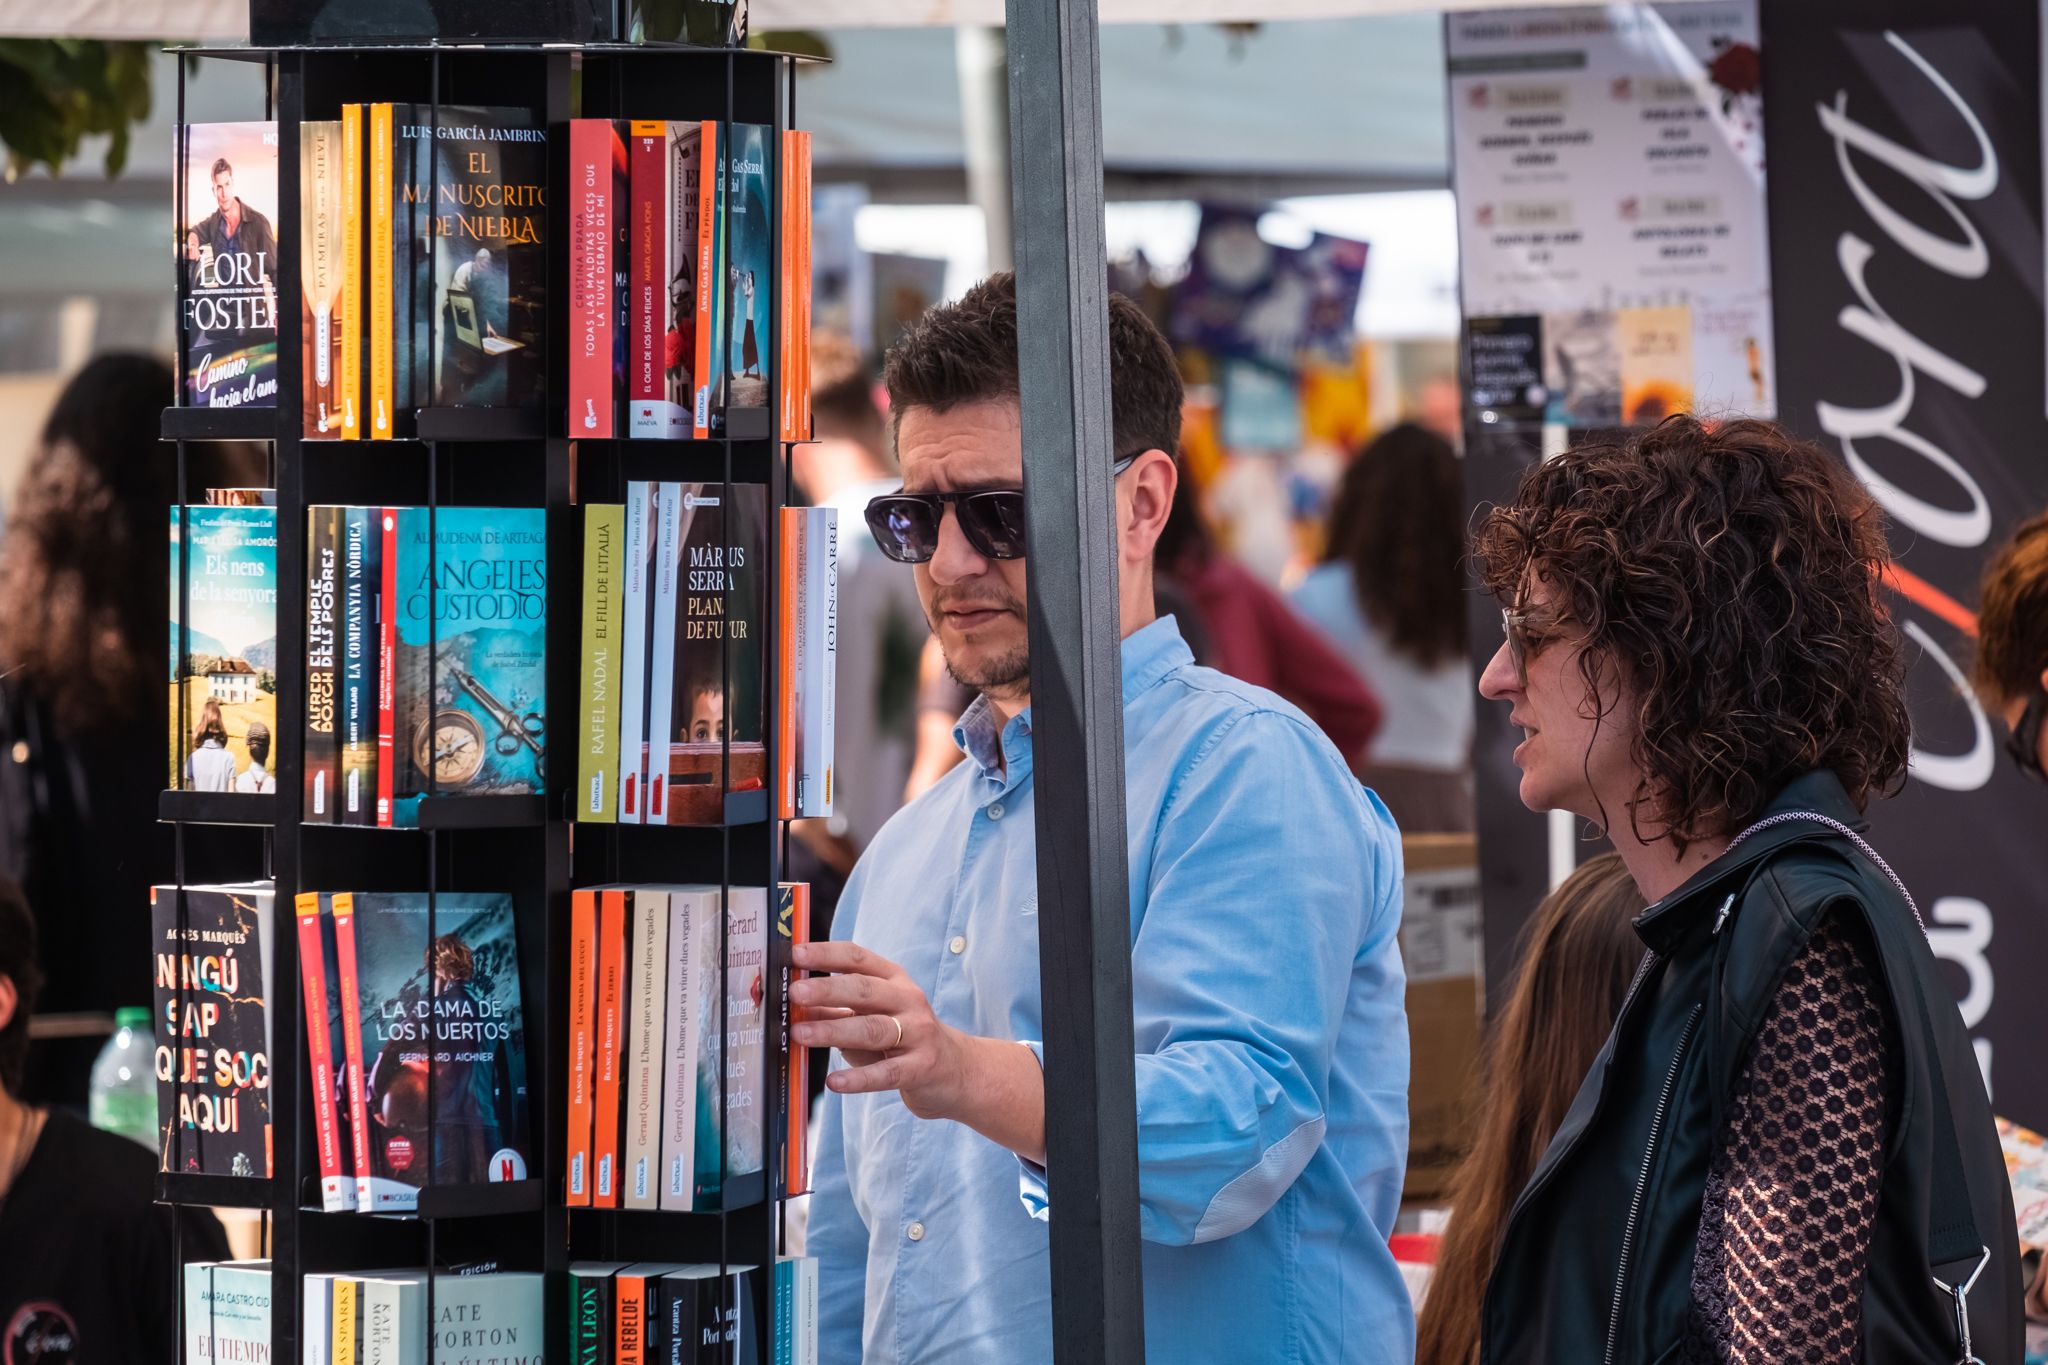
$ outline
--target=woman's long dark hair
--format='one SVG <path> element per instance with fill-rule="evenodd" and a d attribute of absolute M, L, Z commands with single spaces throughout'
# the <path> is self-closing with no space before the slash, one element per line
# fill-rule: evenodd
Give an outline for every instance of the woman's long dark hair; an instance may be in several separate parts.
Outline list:
<path fill-rule="evenodd" d="M 1473 1145 L 1453 1178 L 1450 1197 L 1452 1211 L 1418 1320 L 1417 1365 L 1471 1365 L 1478 1357 L 1481 1309 L 1495 1254 L 1514 1202 L 1536 1167 L 1605 1039 L 1644 947 L 1630 925 L 1645 903 L 1617 853 L 1607 852 L 1585 862 L 1546 898 L 1524 930 L 1510 995 L 1490 1030 Z"/>
<path fill-rule="evenodd" d="M 161 698 L 169 676 L 167 657 L 168 552 L 166 510 L 177 498 L 175 452 L 158 441 L 162 409 L 175 398 L 175 377 L 165 364 L 146 355 L 110 353 L 93 359 L 67 383 L 43 429 L 38 448 L 18 487 L 0 551 L 0 664 L 14 680 L 50 704 L 59 727 L 74 733 L 114 716 L 129 717 Z M 245 485 L 260 481 L 261 463 L 247 451 L 213 452 L 194 463 L 194 502 L 203 496 L 196 481 L 210 467 Z"/>
<path fill-rule="evenodd" d="M 1443 438 L 1414 423 L 1402 423 L 1383 432 L 1352 460 L 1339 485 L 1328 519 L 1325 561 L 1349 564 L 1358 599 L 1368 619 L 1387 635 L 1394 649 L 1426 668 L 1463 658 L 1467 648 L 1466 604 L 1463 598 L 1466 509 L 1462 477 L 1456 454 Z"/>

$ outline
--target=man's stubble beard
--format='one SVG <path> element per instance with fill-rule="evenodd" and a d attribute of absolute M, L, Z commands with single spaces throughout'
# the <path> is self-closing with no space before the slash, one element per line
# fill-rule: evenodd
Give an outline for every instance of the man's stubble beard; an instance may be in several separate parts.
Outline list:
<path fill-rule="evenodd" d="M 960 685 L 994 698 L 1008 700 L 1028 693 L 1029 679 L 1028 647 L 1013 650 L 994 659 L 977 669 L 966 669 L 956 663 L 950 654 L 945 653 L 942 640 L 941 646 L 948 674 Z"/>

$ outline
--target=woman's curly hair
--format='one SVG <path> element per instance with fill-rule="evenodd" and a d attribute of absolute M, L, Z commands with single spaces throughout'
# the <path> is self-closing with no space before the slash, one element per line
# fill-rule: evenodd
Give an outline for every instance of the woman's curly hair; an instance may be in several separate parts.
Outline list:
<path fill-rule="evenodd" d="M 1647 837 L 1668 837 L 1678 845 L 1733 833 L 1753 821 L 1785 783 L 1806 770 L 1831 769 L 1859 807 L 1903 781 L 1910 733 L 1901 638 L 1879 594 L 1888 555 L 1883 512 L 1858 482 L 1826 451 L 1759 420 L 1710 425 L 1677 415 L 1623 442 L 1578 447 L 1527 471 L 1512 504 L 1491 509 L 1475 538 L 1474 563 L 1488 592 L 1515 603 L 1537 577 L 1583 647 L 1578 663 L 1597 716 L 1605 719 L 1618 700 L 1603 695 L 1602 680 L 1619 678 L 1633 701 L 1631 752 L 1655 826 Z"/>

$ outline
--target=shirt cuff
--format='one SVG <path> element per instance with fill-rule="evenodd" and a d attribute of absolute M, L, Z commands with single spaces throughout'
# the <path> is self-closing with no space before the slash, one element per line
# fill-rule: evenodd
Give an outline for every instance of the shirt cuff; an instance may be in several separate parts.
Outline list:
<path fill-rule="evenodd" d="M 1020 1181 L 1020 1199 L 1028 1215 L 1037 1221 L 1048 1222 L 1050 1215 L 1047 1173 L 1044 1167 L 1019 1155 Z M 1028 1049 L 1038 1061 L 1042 1071 L 1044 1063 L 1042 1042 L 1024 1040 L 1020 1044 Z"/>

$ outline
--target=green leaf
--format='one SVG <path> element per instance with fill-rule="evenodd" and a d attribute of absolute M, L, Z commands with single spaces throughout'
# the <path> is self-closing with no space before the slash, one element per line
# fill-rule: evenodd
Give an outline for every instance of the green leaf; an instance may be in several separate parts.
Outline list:
<path fill-rule="evenodd" d="M 6 148 L 6 174 L 10 180 L 40 164 L 59 174 L 87 136 L 104 135 L 110 138 L 105 163 L 107 175 L 118 175 L 126 166 L 133 126 L 147 118 L 151 103 L 152 43 L 65 39 L 0 39 L 0 145 Z"/>

